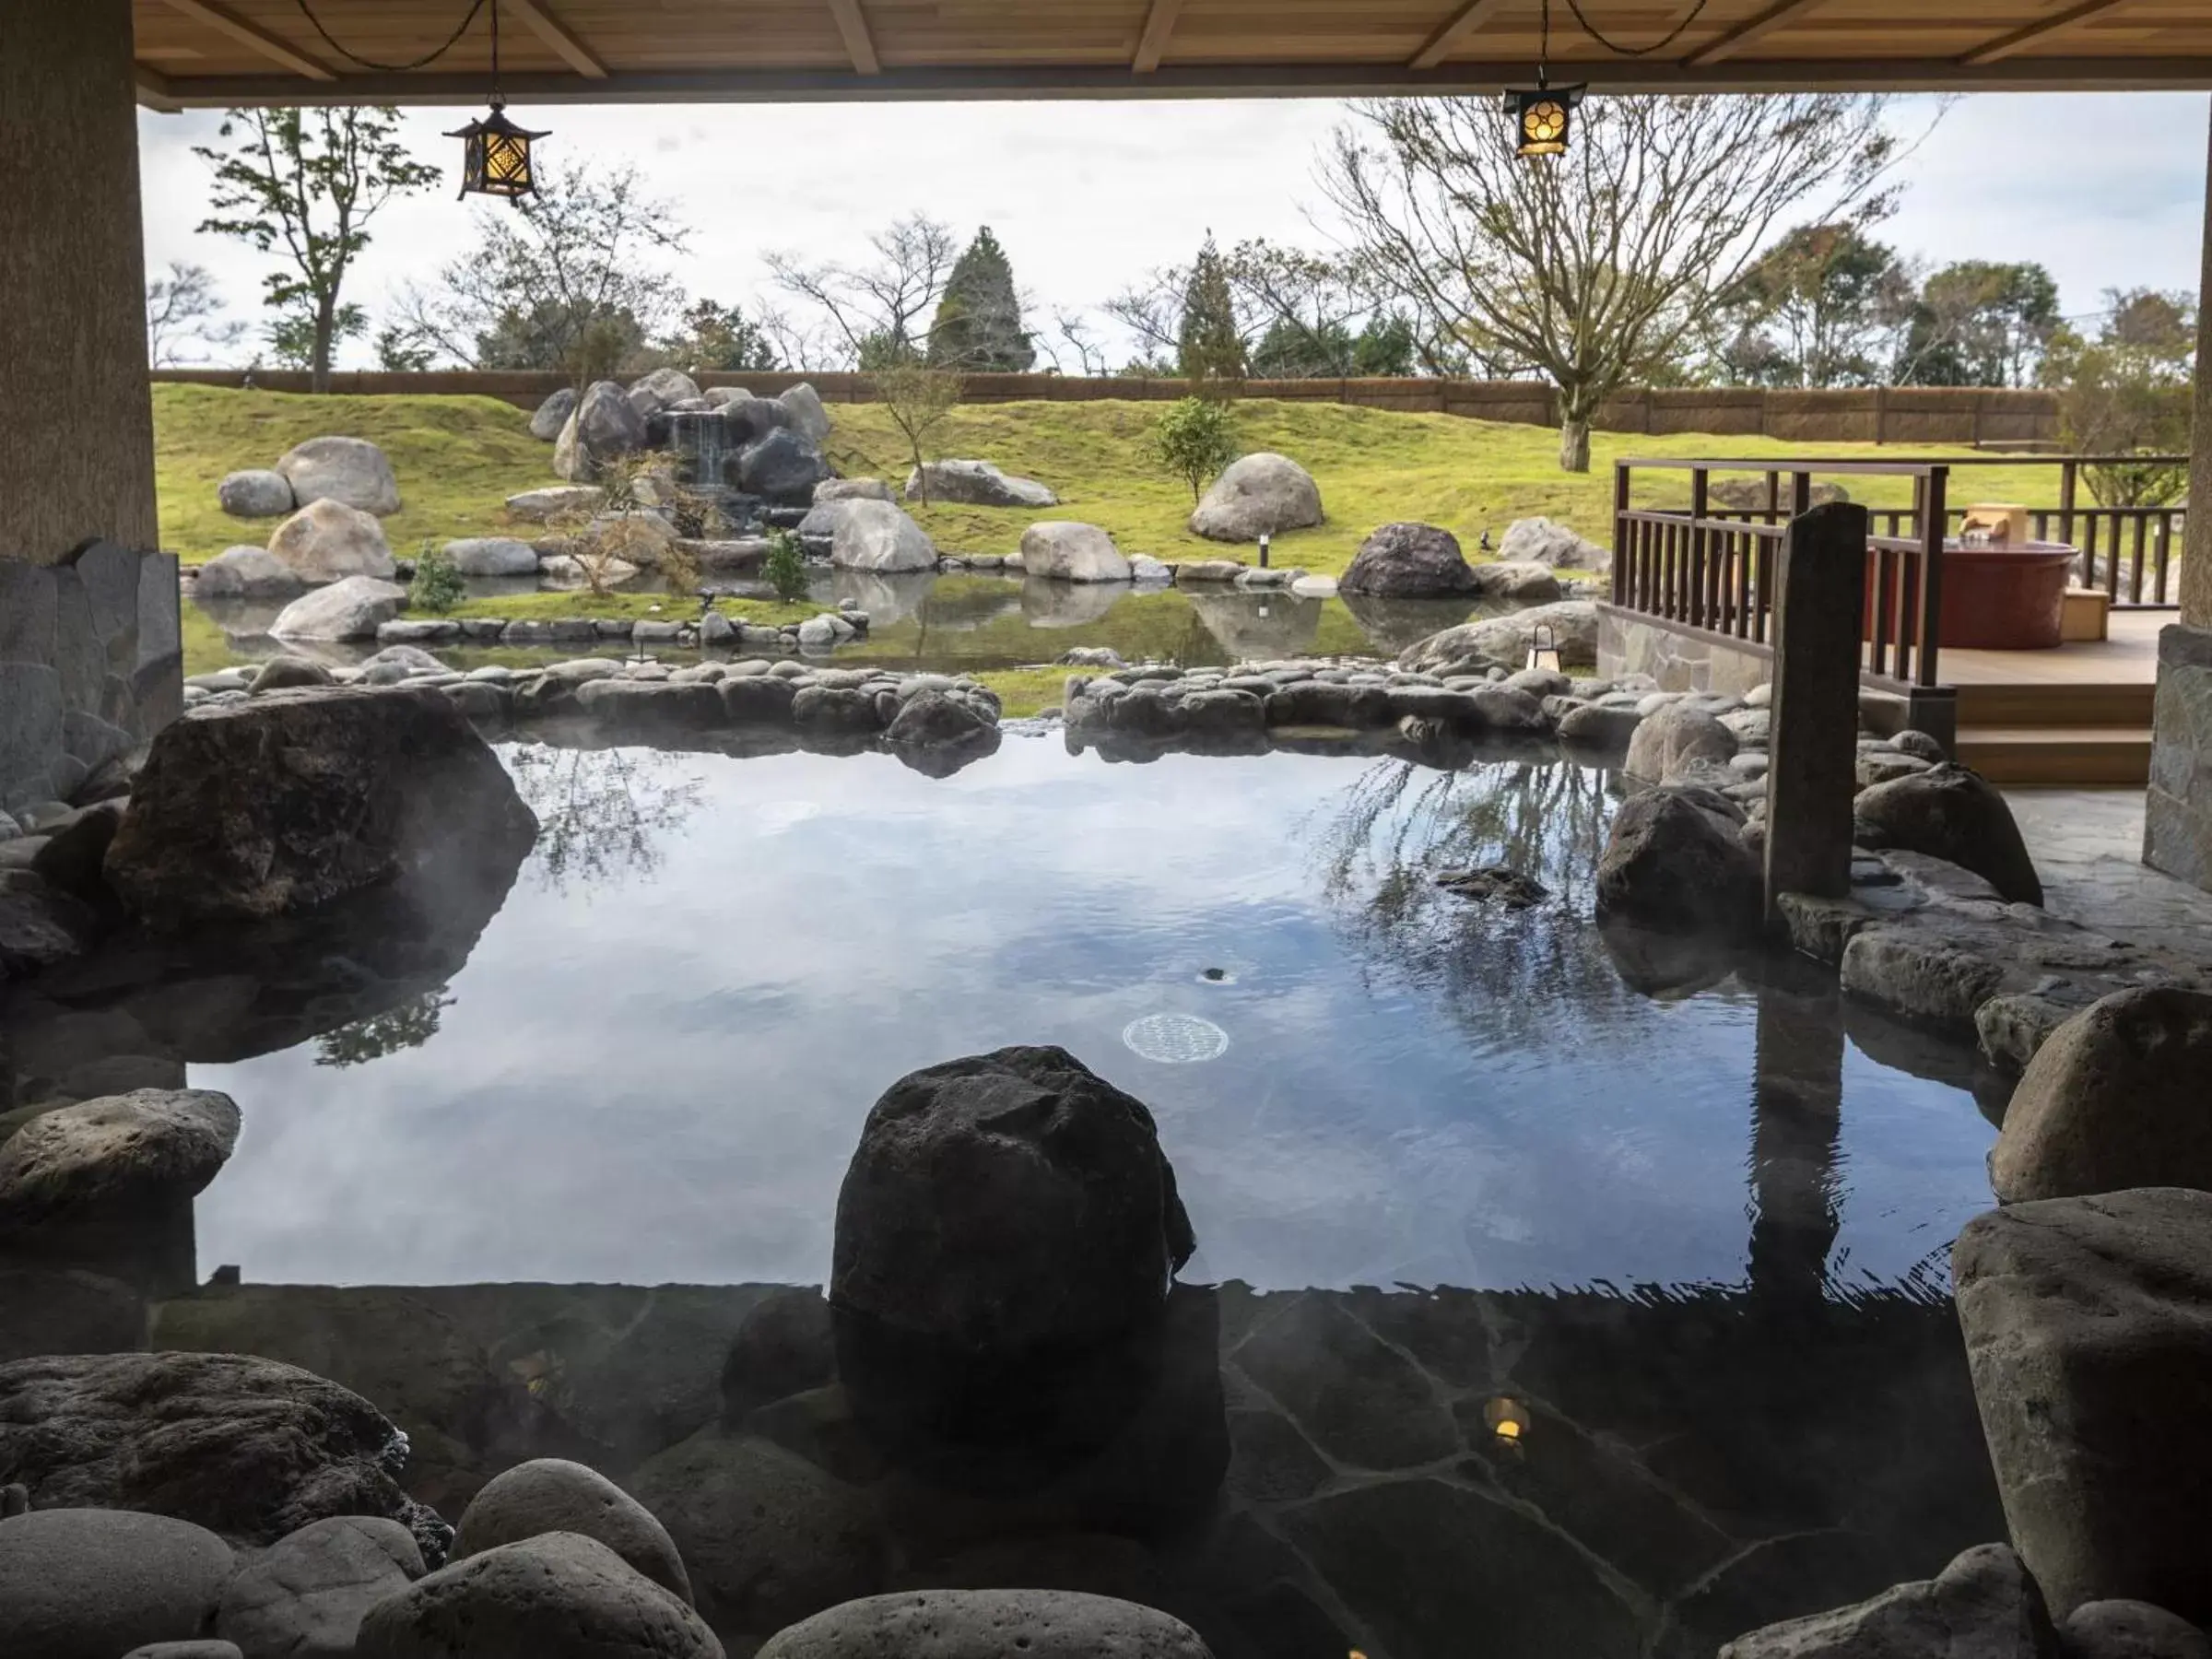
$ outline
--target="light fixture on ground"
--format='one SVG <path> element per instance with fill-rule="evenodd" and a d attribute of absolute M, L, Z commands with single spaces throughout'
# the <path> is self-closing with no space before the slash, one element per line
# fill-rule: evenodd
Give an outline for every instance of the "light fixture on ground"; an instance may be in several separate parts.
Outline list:
<path fill-rule="evenodd" d="M 1517 1448 L 1525 1443 L 1525 1438 L 1533 1418 L 1526 1406 L 1520 1401 L 1507 1396 L 1496 1396 L 1485 1403 L 1484 1413 L 1485 1423 L 1496 1442 Z"/>
<path fill-rule="evenodd" d="M 1548 624 L 1537 623 L 1532 627 L 1530 646 L 1525 665 L 1528 669 L 1545 669 L 1556 672 L 1561 671 L 1561 658 L 1555 631 Z"/>
<path fill-rule="evenodd" d="M 491 88 L 489 113 L 466 126 L 445 135 L 464 140 L 465 153 L 461 195 L 482 194 L 516 202 L 537 190 L 532 168 L 531 146 L 550 133 L 523 129 L 504 115 L 505 102 L 500 89 L 498 0 L 490 0 L 491 55 Z"/>

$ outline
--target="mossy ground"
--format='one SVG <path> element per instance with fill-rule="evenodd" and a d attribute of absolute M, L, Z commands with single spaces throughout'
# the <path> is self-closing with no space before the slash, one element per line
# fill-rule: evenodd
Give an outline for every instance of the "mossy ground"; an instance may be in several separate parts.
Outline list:
<path fill-rule="evenodd" d="M 1495 538 L 1515 519 L 1543 513 L 1601 543 L 1608 538 L 1613 461 L 1632 455 L 1911 459 L 1909 450 L 1690 434 L 1664 437 L 1595 433 L 1589 474 L 1567 475 L 1557 469 L 1557 435 L 1547 429 L 1346 406 L 1250 400 L 1235 407 L 1241 446 L 1288 453 L 1316 476 L 1329 522 L 1278 538 L 1276 562 L 1338 574 L 1377 524 L 1409 518 L 1450 527 L 1473 547 L 1485 529 Z M 196 564 L 238 543 L 265 543 L 275 522 L 232 520 L 216 505 L 216 485 L 230 470 L 272 465 L 292 443 L 327 432 L 376 441 L 392 458 L 405 505 L 384 526 L 395 554 L 411 555 L 422 541 L 507 530 L 502 503 L 511 493 L 552 484 L 551 446 L 530 438 L 524 413 L 495 398 L 312 396 L 161 383 L 153 388 L 163 545 Z M 932 446 L 941 455 L 983 458 L 1053 487 L 1064 505 L 1046 511 L 916 505 L 913 512 L 947 552 L 1014 552 L 1024 526 L 1042 516 L 1077 517 L 1108 529 L 1125 551 L 1171 559 L 1251 555 L 1196 538 L 1184 526 L 1192 505 L 1187 488 L 1163 476 L 1147 455 L 1147 441 L 1162 406 L 1125 402 L 1033 402 L 957 408 Z M 837 405 L 829 452 L 844 473 L 903 481 L 910 468 L 899 436 L 881 406 Z M 2055 488 L 2049 468 L 1977 467 L 1959 488 L 1972 498 L 2043 503 Z M 1910 505 L 1908 479 L 1853 479 L 1853 498 L 1879 507 Z"/>

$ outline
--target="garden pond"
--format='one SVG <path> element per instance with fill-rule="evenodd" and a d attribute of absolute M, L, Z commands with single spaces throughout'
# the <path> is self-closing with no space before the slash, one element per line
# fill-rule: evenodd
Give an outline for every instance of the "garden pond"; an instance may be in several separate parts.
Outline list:
<path fill-rule="evenodd" d="M 0 1006 L 0 1102 L 135 1055 L 235 1098 L 245 1121 L 236 1155 L 195 1205 L 98 1265 L 141 1287 L 157 1345 L 241 1348 L 310 1365 L 375 1399 L 421 1447 L 416 1493 L 453 1513 L 492 1467 L 552 1448 L 652 1486 L 651 1459 L 730 1421 L 730 1336 L 771 1288 L 825 1282 L 839 1183 L 870 1103 L 910 1069 L 1009 1044 L 1057 1043 L 1151 1107 L 1199 1241 L 1144 1399 L 1084 1445 L 1112 1479 L 1054 1462 L 1048 1500 L 992 1491 L 920 1526 L 886 1496 L 891 1569 L 853 1569 L 822 1594 L 925 1582 L 1044 1583 L 1153 1599 L 1197 1623 L 1220 1659 L 1706 1656 L 1742 1629 L 1868 1594 L 2002 1533 L 1947 1290 L 1948 1241 L 1987 1201 L 1988 1079 L 1968 1055 L 1840 1001 L 1831 976 L 1791 960 L 1700 959 L 1592 924 L 1592 887 L 1618 783 L 1586 765 L 1486 761 L 1446 771 L 1373 755 L 1288 753 L 1112 764 L 1038 724 L 947 779 L 886 758 L 502 747 L 544 832 L 511 887 L 394 912 L 376 906 L 112 965 Z M 784 1418 L 744 1421 L 868 1493 L 912 1491 L 825 1446 L 818 1400 L 803 1435 Z M 1547 889 L 1527 908 L 1456 897 L 1438 874 L 1502 863 Z M 1200 600 L 1122 594 L 1110 612 L 1170 600 L 1217 640 Z M 767 1617 L 725 1602 L 724 1638 Z"/>

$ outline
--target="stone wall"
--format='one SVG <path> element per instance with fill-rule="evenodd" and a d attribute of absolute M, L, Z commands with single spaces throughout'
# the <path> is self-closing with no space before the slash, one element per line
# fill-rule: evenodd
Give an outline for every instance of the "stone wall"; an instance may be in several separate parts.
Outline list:
<path fill-rule="evenodd" d="M 2157 869 L 2212 890 L 2212 630 L 2177 625 L 2161 631 L 2153 753 L 2147 806 L 2145 861 Z"/>
<path fill-rule="evenodd" d="M 42 802 L 69 799 L 101 764 L 142 743 L 182 711 L 182 684 L 177 559 L 173 555 L 136 553 L 112 542 L 100 540 L 51 566 L 0 559 L 0 811 L 10 812 Z"/>
<path fill-rule="evenodd" d="M 1663 690 L 1712 692 L 1741 696 L 1771 678 L 1771 653 L 1767 648 L 1697 629 L 1686 629 L 1600 603 L 1597 668 L 1600 677 L 1616 678 L 1628 674 L 1650 674 Z"/>

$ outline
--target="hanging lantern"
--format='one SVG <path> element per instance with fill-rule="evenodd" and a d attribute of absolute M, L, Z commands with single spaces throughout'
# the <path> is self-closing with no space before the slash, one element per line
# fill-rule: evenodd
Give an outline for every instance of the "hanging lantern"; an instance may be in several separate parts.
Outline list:
<path fill-rule="evenodd" d="M 480 194 L 515 201 L 536 191 L 531 162 L 531 145 L 550 134 L 523 129 L 505 117 L 505 101 L 500 90 L 500 29 L 497 0 L 490 0 L 491 91 L 489 114 L 446 136 L 461 138 L 465 146 L 461 194 Z"/>
<path fill-rule="evenodd" d="M 505 117 L 503 100 L 494 97 L 488 115 L 445 135 L 465 140 L 465 156 L 461 194 L 480 194 L 514 200 L 536 191 L 531 162 L 531 144 L 550 135 L 523 129 Z"/>
<path fill-rule="evenodd" d="M 1505 95 L 1505 108 L 1514 124 L 1516 155 L 1522 158 L 1559 155 L 1568 150 L 1573 109 L 1581 102 L 1586 87 L 1553 88 L 1540 84 L 1534 89 L 1510 89 Z"/>

